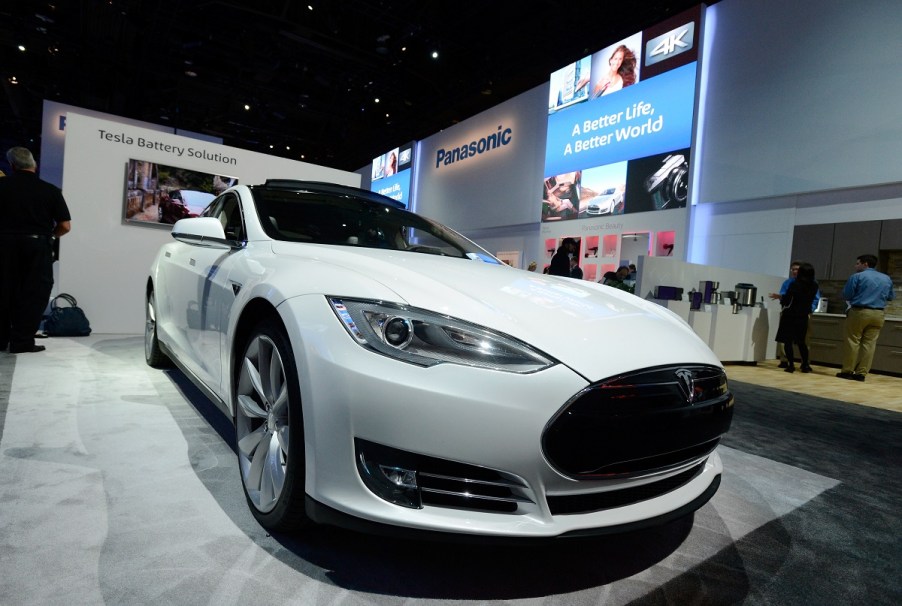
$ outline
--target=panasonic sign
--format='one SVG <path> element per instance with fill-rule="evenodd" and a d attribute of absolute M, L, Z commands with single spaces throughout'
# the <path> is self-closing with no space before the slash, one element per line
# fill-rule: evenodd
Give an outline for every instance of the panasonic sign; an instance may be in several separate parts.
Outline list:
<path fill-rule="evenodd" d="M 485 136 L 481 138 L 450 149 L 441 148 L 437 150 L 436 155 L 435 168 L 437 169 L 443 166 L 447 166 L 459 161 L 462 161 L 507 145 L 512 141 L 512 129 L 499 125 L 494 133 Z"/>
<path fill-rule="evenodd" d="M 646 65 L 651 65 L 670 58 L 693 48 L 694 32 L 695 22 L 689 22 L 689 23 L 678 27 L 664 34 L 654 38 L 647 42 L 645 47 Z"/>

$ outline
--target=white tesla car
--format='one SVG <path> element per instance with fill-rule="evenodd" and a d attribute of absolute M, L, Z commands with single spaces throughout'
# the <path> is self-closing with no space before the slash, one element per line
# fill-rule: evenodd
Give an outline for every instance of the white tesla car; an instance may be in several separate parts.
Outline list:
<path fill-rule="evenodd" d="M 623 189 L 617 188 L 610 188 L 605 190 L 600 194 L 589 200 L 587 207 L 586 214 L 594 216 L 599 215 L 622 214 L 624 210 L 624 194 Z"/>
<path fill-rule="evenodd" d="M 719 485 L 722 465 L 715 448 L 731 422 L 733 401 L 722 364 L 686 324 L 665 308 L 607 286 L 513 269 L 454 231 L 403 209 L 393 200 L 355 188 L 297 181 L 271 181 L 255 186 L 238 185 L 218 196 L 201 217 L 178 220 L 152 265 L 146 288 L 146 361 L 155 368 L 175 363 L 234 421 L 240 473 L 250 510 L 265 528 L 291 532 L 312 521 L 378 532 L 508 538 L 578 537 L 662 523 L 693 512 L 711 498 Z"/>

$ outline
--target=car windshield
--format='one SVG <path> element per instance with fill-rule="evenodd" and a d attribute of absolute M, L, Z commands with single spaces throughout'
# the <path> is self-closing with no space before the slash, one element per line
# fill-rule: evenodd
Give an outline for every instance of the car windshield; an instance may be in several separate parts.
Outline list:
<path fill-rule="evenodd" d="M 481 260 L 492 263 L 501 263 L 498 259 L 471 241 L 442 225 L 408 211 L 366 198 L 340 193 L 315 191 L 260 188 L 252 188 L 258 215 L 265 232 L 274 239 L 295 242 L 397 250 Z"/>

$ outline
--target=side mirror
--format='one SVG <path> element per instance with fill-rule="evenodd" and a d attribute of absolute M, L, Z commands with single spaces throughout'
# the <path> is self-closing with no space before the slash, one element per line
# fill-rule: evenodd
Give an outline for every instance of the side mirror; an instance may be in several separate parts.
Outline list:
<path fill-rule="evenodd" d="M 226 238 L 222 225 L 218 219 L 211 217 L 183 218 L 174 224 L 171 234 L 174 239 L 187 244 L 211 248 L 224 249 L 240 248 L 239 244 Z"/>

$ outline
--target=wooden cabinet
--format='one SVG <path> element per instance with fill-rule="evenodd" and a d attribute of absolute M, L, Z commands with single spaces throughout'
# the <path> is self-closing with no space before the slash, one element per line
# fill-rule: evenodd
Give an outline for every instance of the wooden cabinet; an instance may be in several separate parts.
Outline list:
<path fill-rule="evenodd" d="M 812 363 L 816 363 L 842 366 L 842 348 L 844 316 L 829 316 L 821 314 L 812 314 L 809 325 L 811 333 L 809 341 L 809 356 Z"/>
<path fill-rule="evenodd" d="M 880 250 L 902 250 L 902 219 L 811 225 L 802 225 L 794 227 L 791 259 L 810 262 L 814 266 L 816 279 L 846 280 L 854 271 L 855 262 L 858 256 L 864 254 L 873 254 L 879 257 Z"/>
<path fill-rule="evenodd" d="M 887 320 L 884 325 L 877 343 L 873 365 L 873 370 L 879 370 L 897 375 L 902 375 L 902 320 Z"/>
<path fill-rule="evenodd" d="M 864 254 L 872 254 L 877 256 L 880 246 L 881 221 L 867 221 L 863 222 L 838 223 L 834 225 L 834 233 L 832 245 L 832 256 L 831 267 L 828 277 L 836 280 L 847 279 L 855 270 L 855 263 L 858 256 Z"/>
<path fill-rule="evenodd" d="M 846 316 L 819 314 L 812 314 L 810 325 L 811 332 L 809 352 L 812 363 L 841 367 L 843 352 L 843 326 Z M 878 339 L 871 371 L 902 376 L 902 320 L 887 319 Z"/>
<path fill-rule="evenodd" d="M 791 260 L 807 261 L 814 266 L 816 279 L 823 279 L 828 276 L 831 268 L 834 237 L 834 224 L 820 224 L 816 225 L 801 225 L 794 228 Z M 789 268 L 787 266 L 786 271 L 787 277 Z"/>

